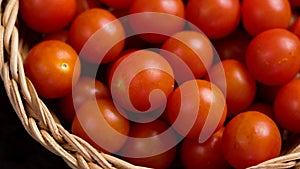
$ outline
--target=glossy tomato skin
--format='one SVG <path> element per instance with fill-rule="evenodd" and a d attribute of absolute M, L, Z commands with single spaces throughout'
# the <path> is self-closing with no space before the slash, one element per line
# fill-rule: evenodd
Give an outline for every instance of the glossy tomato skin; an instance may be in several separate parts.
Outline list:
<path fill-rule="evenodd" d="M 32 29 L 38 32 L 43 33 L 48 33 L 57 31 L 64 28 L 69 25 L 75 15 L 76 9 L 76 0 L 37 0 L 39 1 L 33 0 L 21 0 L 20 3 L 20 11 L 22 18 L 26 24 L 27 25 Z"/>
<path fill-rule="evenodd" d="M 245 110 L 249 106 L 250 106 L 254 99 L 256 94 L 256 81 L 249 72 L 244 64 L 239 61 L 232 59 L 228 59 L 216 64 L 209 70 L 209 74 L 204 78 L 208 79 L 212 78 L 211 82 L 217 85 L 223 92 L 226 98 L 226 102 L 228 110 L 228 116 L 233 116 Z M 225 80 L 220 80 L 224 72 L 225 74 Z"/>
<path fill-rule="evenodd" d="M 212 46 L 208 38 L 203 34 L 199 32 L 193 31 L 180 31 L 169 38 L 164 42 L 161 48 L 161 54 L 167 59 L 168 59 L 175 73 L 175 78 L 180 79 L 182 78 L 179 76 L 185 76 L 182 69 L 180 64 L 185 64 L 187 65 L 192 72 L 194 76 L 193 78 L 199 78 L 203 77 L 212 64 L 213 58 L 213 51 Z M 183 63 L 181 62 L 177 63 L 171 58 L 170 54 L 174 55 L 183 60 Z M 187 80 L 192 80 L 190 79 L 184 79 Z"/>
<path fill-rule="evenodd" d="M 69 30 L 65 29 L 64 29 L 62 30 L 61 30 L 54 32 L 46 34 L 43 36 L 43 40 L 59 40 L 63 42 L 68 43 Z"/>
<path fill-rule="evenodd" d="M 222 137 L 224 129 L 224 127 L 222 127 L 216 132 L 205 142 L 200 144 L 198 140 L 192 139 L 184 139 L 182 142 L 180 149 L 180 158 L 185 169 L 198 169 L 200 165 L 202 167 L 200 168 L 211 169 L 229 169 L 230 167 L 223 154 L 222 149 Z"/>
<path fill-rule="evenodd" d="M 281 85 L 291 80 L 295 77 L 299 70 L 300 64 L 300 44 L 299 40 L 297 36 L 287 30 L 283 29 L 271 29 L 261 33 L 254 38 L 250 43 L 247 49 L 246 54 L 246 64 L 249 71 L 253 76 L 256 80 L 266 85 Z"/>
<path fill-rule="evenodd" d="M 128 140 L 122 149 L 121 148 L 120 155 L 124 157 L 122 158 L 126 161 L 136 165 L 160 169 L 167 169 L 172 163 L 175 158 L 177 152 L 177 148 L 176 146 L 169 148 L 169 144 L 173 144 L 178 139 L 174 131 L 169 132 L 162 137 L 161 134 L 171 127 L 164 121 L 158 119 L 148 123 L 133 123 L 131 127 L 129 136 L 135 140 Z M 152 153 L 158 151 L 163 150 L 161 153 L 151 155 Z"/>
<path fill-rule="evenodd" d="M 300 91 L 299 84 L 300 86 L 300 81 L 299 79 L 295 79 L 286 84 L 281 87 L 276 96 L 274 104 L 274 111 L 275 117 L 278 122 L 278 124 L 289 131 L 296 133 L 300 133 L 300 126 L 299 128 L 300 117 L 299 113 L 300 107 Z"/>
<path fill-rule="evenodd" d="M 271 0 L 263 0 L 265 1 L 257 0 L 243 0 L 242 3 L 242 22 L 245 29 L 252 35 L 256 35 L 260 33 L 269 29 L 278 28 L 282 28 L 284 29 L 288 27 L 290 22 L 291 16 L 291 8 L 288 0 L 275 1 Z"/>
<path fill-rule="evenodd" d="M 201 132 L 208 133 L 212 133 L 219 129 L 224 123 L 227 113 L 227 108 L 225 98 L 221 90 L 216 86 L 208 81 L 204 80 L 190 80 L 183 83 L 177 88 L 175 90 L 169 98 L 166 110 L 168 114 L 168 119 L 176 131 L 180 134 L 185 137 L 202 141 L 208 138 L 207 135 L 201 135 Z M 206 132 L 202 131 L 205 123 L 210 128 L 205 128 Z M 211 119 L 207 118 L 210 116 Z"/>
<path fill-rule="evenodd" d="M 139 15 L 134 15 L 129 17 L 129 22 L 133 30 L 138 34 L 143 33 L 148 33 L 146 34 L 141 34 L 140 37 L 149 42 L 154 43 L 161 43 L 167 39 L 169 35 L 170 36 L 179 31 L 183 29 L 185 21 L 184 22 L 185 14 L 185 8 L 182 0 L 150 0 L 152 1 L 144 0 L 135 0 L 131 6 L 128 14 L 141 14 Z"/>
<path fill-rule="evenodd" d="M 117 60 L 113 65 L 110 71 L 109 79 L 109 85 L 113 98 L 119 105 L 127 110 L 134 112 L 149 112 L 159 108 L 166 104 L 167 99 L 174 88 L 174 80 L 172 68 L 166 60 L 162 56 L 155 52 L 148 50 L 139 50 L 126 54 Z"/>
<path fill-rule="evenodd" d="M 94 9 L 89 9 L 83 12 L 75 18 L 70 27 L 69 37 L 69 41 L 71 45 L 78 53 L 82 52 L 80 56 L 87 61 L 98 64 L 101 63 L 106 63 L 116 59 L 123 49 L 124 45 L 125 33 L 122 25 L 113 14 L 109 11 L 105 9 L 97 8 L 92 8 Z M 109 25 L 110 29 L 104 29 Z M 83 51 L 82 50 L 85 43 L 86 45 Z M 94 39 L 88 41 L 92 37 Z M 87 41 L 89 42 L 86 44 Z"/>
<path fill-rule="evenodd" d="M 224 37 L 234 31 L 240 22 L 241 14 L 240 4 L 239 0 L 213 0 L 209 1 L 205 0 L 189 0 L 186 7 L 186 14 L 187 20 L 196 26 L 202 31 L 211 39 L 216 39 Z"/>
<path fill-rule="evenodd" d="M 122 148 L 126 141 L 129 133 L 130 128 L 130 124 L 129 120 L 118 112 L 113 103 L 111 99 L 90 99 L 85 101 L 79 108 L 72 124 L 72 133 L 82 138 L 88 142 L 94 147 L 101 151 L 108 153 L 115 153 Z"/>
<path fill-rule="evenodd" d="M 249 167 L 272 158 L 274 158 L 280 155 L 281 145 L 282 144 L 280 132 L 277 126 L 273 120 L 264 114 L 256 111 L 248 111 L 239 114 L 229 121 L 225 128 L 223 135 L 222 142 L 222 150 L 225 157 L 231 166 L 238 169 L 241 169 Z"/>
<path fill-rule="evenodd" d="M 111 98 L 109 90 L 107 86 L 102 82 L 96 79 L 89 77 L 80 77 L 80 78 L 77 83 L 73 86 L 72 91 L 67 94 L 59 99 L 59 107 L 64 119 L 67 124 L 71 124 L 76 114 L 76 112 L 82 103 L 83 103 L 87 100 L 94 98 L 98 99 L 101 98 L 105 98 L 109 99 Z"/>
<path fill-rule="evenodd" d="M 80 61 L 76 52 L 71 46 L 63 42 L 56 40 L 47 40 L 49 41 L 44 41 L 37 44 L 30 50 L 27 56 L 24 61 L 24 68 L 26 75 L 31 81 L 35 87 L 38 93 L 41 97 L 48 98 L 58 98 L 63 96 L 71 91 L 73 84 L 77 83 L 80 75 L 81 69 Z"/>

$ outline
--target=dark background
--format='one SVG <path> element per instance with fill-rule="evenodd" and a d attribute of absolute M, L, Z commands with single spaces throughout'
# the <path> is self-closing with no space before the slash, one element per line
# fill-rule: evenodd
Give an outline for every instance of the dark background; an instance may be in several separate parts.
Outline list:
<path fill-rule="evenodd" d="M 36 141 L 26 132 L 17 116 L 12 107 L 7 97 L 2 80 L 0 86 L 0 168 L 3 169 L 54 169 L 52 168 L 60 169 L 69 169 L 65 162 L 60 157 L 53 154 L 42 146 Z"/>

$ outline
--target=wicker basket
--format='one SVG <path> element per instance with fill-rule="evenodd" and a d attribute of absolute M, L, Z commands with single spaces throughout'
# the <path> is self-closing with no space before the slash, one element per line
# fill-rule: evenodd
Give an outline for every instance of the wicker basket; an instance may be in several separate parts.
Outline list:
<path fill-rule="evenodd" d="M 91 168 L 95 169 L 100 168 L 126 168 L 130 169 L 139 168 L 146 168 L 144 167 L 135 166 L 108 154 L 99 152 L 84 140 L 68 132 L 62 125 L 55 121 L 55 118 L 43 102 L 38 96 L 33 85 L 25 76 L 23 68 L 23 59 L 29 47 L 29 43 L 26 42 L 22 32 L 18 27 L 18 20 L 19 0 L 0 0 L 1 7 L 0 12 L 1 23 L 0 30 L 0 63 L 1 77 L 5 86 L 6 92 L 11 103 L 23 126 L 30 136 L 50 151 L 59 156 L 72 168 L 82 168 L 87 169 Z M 252 169 L 261 168 L 300 168 L 300 164 L 298 162 L 300 159 L 300 146 L 296 146 L 293 150 L 277 158 L 269 160 L 256 166 L 251 167 Z"/>

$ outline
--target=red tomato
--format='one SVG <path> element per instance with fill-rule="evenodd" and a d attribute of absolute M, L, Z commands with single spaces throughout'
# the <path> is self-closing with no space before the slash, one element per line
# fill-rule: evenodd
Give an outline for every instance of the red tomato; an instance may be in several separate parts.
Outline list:
<path fill-rule="evenodd" d="M 109 77 L 109 85 L 111 90 L 112 96 L 116 103 L 121 106 L 127 110 L 135 112 L 147 112 L 152 111 L 166 104 L 166 99 L 173 90 L 174 86 L 174 81 L 172 68 L 166 60 L 162 56 L 157 53 L 153 52 L 149 50 L 138 50 L 133 52 L 126 54 L 116 61 L 112 67 Z"/>
<path fill-rule="evenodd" d="M 201 78 L 211 66 L 213 59 L 213 51 L 212 46 L 209 40 L 206 36 L 201 33 L 194 31 L 182 31 L 175 34 L 166 40 L 163 44 L 161 48 L 161 53 L 170 63 L 174 70 L 176 79 L 180 79 L 179 76 L 185 76 L 182 78 L 188 78 L 184 74 L 180 64 L 186 64 L 192 72 L 194 76 L 193 78 Z M 171 59 L 170 54 L 175 55 L 179 58 L 183 60 L 183 62 L 176 63 L 174 59 Z"/>
<path fill-rule="evenodd" d="M 247 70 L 245 65 L 238 61 L 233 59 L 227 59 L 215 65 L 209 70 L 209 74 L 206 76 L 206 80 L 211 79 L 211 82 L 217 85 L 223 92 L 226 97 L 226 102 L 228 110 L 228 116 L 233 116 L 241 112 L 250 106 L 255 97 L 256 91 L 256 81 Z M 225 79 L 223 80 L 224 72 L 225 74 Z"/>
<path fill-rule="evenodd" d="M 181 146 L 180 151 L 180 155 L 182 162 L 183 165 L 185 169 L 199 169 L 199 165 L 201 168 L 210 169 L 230 169 L 230 167 L 223 154 L 222 149 L 222 142 L 221 142 L 224 129 L 224 127 L 222 127 L 215 133 L 205 142 L 201 144 L 197 140 L 191 139 L 184 139 Z"/>
<path fill-rule="evenodd" d="M 283 127 L 283 128 L 295 133 L 300 133 L 300 124 L 299 126 L 300 120 L 300 113 L 299 115 L 300 107 L 300 79 L 296 79 L 291 81 L 282 87 L 278 92 L 275 99 L 274 106 L 274 113 L 277 121 L 279 125 Z"/>
<path fill-rule="evenodd" d="M 260 33 L 269 29 L 278 28 L 287 28 L 289 25 L 291 17 L 291 8 L 288 0 L 282 0 L 278 1 L 270 0 L 243 0 L 242 3 L 242 22 L 244 27 L 250 34 L 255 35 L 259 34 Z"/>
<path fill-rule="evenodd" d="M 99 0 L 99 1 L 108 6 L 114 9 L 126 9 L 130 8 L 130 7 L 134 1 L 135 0 Z"/>
<path fill-rule="evenodd" d="M 281 145 L 281 137 L 280 132 L 274 121 L 270 118 L 264 114 L 256 111 L 248 111 L 239 114 L 229 121 L 224 131 L 222 141 L 222 150 L 225 157 L 229 163 L 235 168 L 239 169 L 243 169 L 252 166 L 269 159 L 274 158 L 280 155 Z"/>
<path fill-rule="evenodd" d="M 124 45 L 125 33 L 122 25 L 113 14 L 107 10 L 98 8 L 94 8 L 85 11 L 76 17 L 71 25 L 69 35 L 69 42 L 79 54 L 81 52 L 80 56 L 84 59 L 88 61 L 96 64 L 109 62 L 117 58 L 123 49 Z M 83 48 L 84 44 L 86 46 Z M 105 28 L 109 27 L 109 29 Z"/>
<path fill-rule="evenodd" d="M 60 110 L 67 124 L 71 124 L 73 120 L 76 113 L 76 110 L 78 110 L 79 106 L 87 100 L 93 98 L 97 98 L 97 99 L 101 98 L 105 98 L 109 99 L 110 98 L 110 94 L 108 89 L 105 85 L 105 84 L 98 80 L 88 77 L 81 77 L 78 81 L 73 87 L 72 91 L 67 94 L 61 98 L 59 100 L 59 104 Z"/>
<path fill-rule="evenodd" d="M 71 21 L 75 15 L 76 9 L 76 0 L 20 0 L 20 11 L 22 18 L 26 24 L 27 25 L 32 29 L 38 32 L 44 33 L 48 33 L 57 31 L 66 27 Z"/>
<path fill-rule="evenodd" d="M 257 81 L 267 85 L 280 85 L 286 83 L 294 78 L 298 72 L 300 67 L 300 42 L 298 38 L 294 34 L 287 30 L 283 29 L 271 29 L 261 33 L 255 37 L 250 43 L 247 49 L 246 54 L 246 64 L 249 71 Z"/>
<path fill-rule="evenodd" d="M 203 0 L 189 0 L 186 7 L 186 16 L 189 21 L 196 26 L 202 31 L 211 39 L 216 39 L 224 37 L 234 31 L 239 24 L 241 15 L 240 4 L 239 0 L 209 0 L 211 1 Z"/>
<path fill-rule="evenodd" d="M 183 136 L 196 139 L 202 142 L 207 140 L 213 132 L 219 129 L 223 124 L 226 118 L 227 110 L 225 98 L 221 90 L 213 84 L 208 81 L 204 80 L 190 80 L 183 83 L 177 88 L 175 90 L 169 98 L 166 110 L 168 114 L 168 118 L 170 122 L 176 131 Z"/>
<path fill-rule="evenodd" d="M 106 153 L 115 153 L 123 147 L 127 139 L 129 132 L 130 128 L 130 124 L 128 120 L 119 113 L 116 109 L 112 101 L 108 99 L 99 99 L 95 100 L 91 99 L 83 103 L 79 108 L 74 119 L 72 126 L 72 132 L 85 140 L 100 151 L 104 151 Z"/>
<path fill-rule="evenodd" d="M 128 14 L 138 14 L 129 16 L 129 23 L 132 28 L 136 33 L 141 35 L 142 38 L 149 42 L 154 43 L 161 43 L 165 40 L 170 36 L 179 31 L 183 29 L 185 21 L 184 22 L 185 14 L 185 9 L 182 0 L 150 0 L 152 1 L 144 0 L 135 0 L 131 6 Z M 140 33 L 148 33 L 146 34 L 142 34 Z"/>
<path fill-rule="evenodd" d="M 224 38 L 218 39 L 214 41 L 213 42 L 215 48 L 218 53 L 221 60 L 230 59 L 235 59 L 241 61 L 243 64 L 245 61 L 245 57 L 247 48 L 252 38 L 252 36 L 250 35 L 245 31 L 241 29 L 237 29 L 232 33 Z"/>
<path fill-rule="evenodd" d="M 24 61 L 24 68 L 26 75 L 31 81 L 35 87 L 39 95 L 46 98 L 56 98 L 61 97 L 71 91 L 73 85 L 78 81 L 80 74 L 81 68 L 80 61 L 76 52 L 72 47 L 65 43 L 57 40 L 48 40 L 37 44 L 30 50 L 27 56 Z"/>
<path fill-rule="evenodd" d="M 170 130 L 172 132 L 167 132 L 170 127 L 166 122 L 160 120 L 156 120 L 148 123 L 133 123 L 130 130 L 130 135 L 129 133 L 130 138 L 121 150 L 120 153 L 124 160 L 133 164 L 141 166 L 149 167 L 157 169 L 166 169 L 170 166 L 174 159 L 176 155 L 177 148 L 176 146 L 169 148 L 170 144 L 174 144 L 178 139 L 174 131 Z"/>

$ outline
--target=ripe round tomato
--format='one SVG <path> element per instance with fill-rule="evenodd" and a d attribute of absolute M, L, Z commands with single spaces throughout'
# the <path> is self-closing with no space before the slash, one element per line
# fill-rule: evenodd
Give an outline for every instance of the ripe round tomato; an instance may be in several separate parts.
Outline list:
<path fill-rule="evenodd" d="M 226 102 L 228 110 L 228 116 L 233 116 L 241 112 L 250 106 L 255 97 L 256 91 L 256 81 L 247 70 L 245 65 L 238 61 L 233 59 L 228 59 L 214 65 L 209 71 L 209 77 L 207 74 L 206 78 L 207 80 L 211 78 L 211 82 L 217 85 L 223 92 L 226 97 Z M 220 80 L 224 74 L 225 72 L 225 80 Z"/>
<path fill-rule="evenodd" d="M 43 33 L 48 33 L 57 31 L 66 27 L 71 21 L 75 15 L 76 9 L 76 0 L 20 0 L 20 11 L 22 18 L 26 24 L 28 26 L 32 29 L 38 32 Z"/>
<path fill-rule="evenodd" d="M 79 56 L 88 61 L 96 64 L 109 62 L 117 58 L 123 49 L 124 45 L 125 33 L 122 25 L 113 14 L 107 10 L 98 8 L 94 8 L 85 11 L 78 15 L 73 22 L 70 27 L 69 36 L 69 41 L 71 45 L 81 55 Z"/>
<path fill-rule="evenodd" d="M 171 127 L 167 123 L 161 120 L 156 120 L 148 123 L 133 123 L 131 127 L 129 136 L 128 140 L 124 146 L 118 154 L 124 157 L 122 158 L 126 161 L 136 165 L 141 166 L 149 167 L 157 169 L 167 169 L 171 164 L 176 156 L 177 148 L 176 146 L 170 146 L 171 144 L 176 145 L 174 144 L 178 139 L 174 131 L 168 129 Z"/>
<path fill-rule="evenodd" d="M 79 108 L 77 112 L 73 122 L 71 132 L 77 135 L 85 140 L 100 151 L 104 151 L 106 153 L 115 153 L 122 148 L 126 141 L 129 133 L 130 127 L 130 123 L 127 118 L 121 115 L 116 109 L 112 101 L 108 99 L 90 99 L 84 102 Z"/>
<path fill-rule="evenodd" d="M 108 6 L 114 9 L 126 9 L 130 8 L 130 7 L 134 1 L 135 0 L 97 0 Z"/>
<path fill-rule="evenodd" d="M 115 62 L 111 69 L 109 77 L 110 80 L 109 85 L 111 92 L 113 98 L 116 103 L 127 110 L 135 112 L 149 112 L 159 108 L 164 105 L 165 105 L 168 97 L 173 90 L 174 86 L 174 82 L 173 73 L 172 69 L 168 62 L 159 54 L 149 50 L 138 50 L 124 55 Z"/>
<path fill-rule="evenodd" d="M 223 38 L 213 41 L 213 44 L 215 48 L 218 53 L 221 60 L 230 59 L 235 59 L 241 61 L 243 64 L 245 61 L 245 57 L 247 48 L 252 38 L 252 36 L 242 29 L 236 29 L 234 32 L 227 36 Z"/>
<path fill-rule="evenodd" d="M 278 1 L 270 0 L 243 0 L 241 5 L 242 9 L 242 22 L 244 27 L 250 34 L 255 35 L 259 34 L 260 33 L 269 29 L 278 28 L 287 28 L 289 25 L 291 17 L 291 8 L 288 0 L 282 0 Z"/>
<path fill-rule="evenodd" d="M 269 159 L 274 158 L 280 155 L 281 145 L 282 144 L 280 132 L 274 121 L 270 118 L 264 114 L 256 111 L 248 111 L 239 114 L 229 121 L 224 131 L 222 141 L 222 150 L 224 155 L 227 160 L 233 167 L 239 169 L 243 169 L 252 166 Z"/>
<path fill-rule="evenodd" d="M 182 0 L 150 0 L 152 1 L 144 0 L 135 0 L 131 6 L 128 14 L 136 14 L 129 16 L 129 23 L 132 28 L 137 34 L 141 34 L 140 36 L 147 41 L 153 43 L 161 43 L 165 40 L 170 36 L 179 31 L 183 29 L 185 21 L 184 22 L 185 14 L 185 9 Z M 141 33 L 146 33 L 142 35 Z"/>
<path fill-rule="evenodd" d="M 61 97 L 71 91 L 73 84 L 77 83 L 80 75 L 81 70 L 80 61 L 76 52 L 72 47 L 65 43 L 57 40 L 47 40 L 49 41 L 44 41 L 37 44 L 32 48 L 30 50 L 27 56 L 24 61 L 24 68 L 26 76 L 30 79 L 38 93 L 41 97 L 48 98 L 56 98 Z"/>
<path fill-rule="evenodd" d="M 196 139 L 202 142 L 206 141 L 212 134 L 222 126 L 225 120 L 227 112 L 227 108 L 224 95 L 220 89 L 216 86 L 208 81 L 204 80 L 197 80 L 193 79 L 195 80 L 190 80 L 183 83 L 173 92 L 168 101 L 166 110 L 168 114 L 169 121 L 177 132 L 183 136 L 190 138 Z"/>
<path fill-rule="evenodd" d="M 189 21 L 196 26 L 202 31 L 211 39 L 216 39 L 224 37 L 234 31 L 239 24 L 241 15 L 240 4 L 239 0 L 209 0 L 211 1 L 203 0 L 189 0 L 186 7 L 186 16 Z"/>
<path fill-rule="evenodd" d="M 281 87 L 276 96 L 274 104 L 274 111 L 275 117 L 279 125 L 288 130 L 295 133 L 300 133 L 300 124 L 299 126 L 300 120 L 300 113 L 299 115 L 300 107 L 300 79 L 296 79 L 291 81 L 285 85 Z"/>
<path fill-rule="evenodd" d="M 200 144 L 198 140 L 190 139 L 184 139 L 180 148 L 180 158 L 185 169 L 199 169 L 199 165 L 201 168 L 210 169 L 230 169 L 230 167 L 223 154 L 222 149 L 222 137 L 224 129 L 224 127 L 222 127 L 216 132 L 205 142 Z"/>
<path fill-rule="evenodd" d="M 161 48 L 161 54 L 166 57 L 166 58 L 170 63 L 175 73 L 175 77 L 184 76 L 183 71 L 180 64 L 186 64 L 195 76 L 192 78 L 201 78 L 207 71 L 210 67 L 212 63 L 213 59 L 213 51 L 212 46 L 208 38 L 204 34 L 194 31 L 182 31 L 175 34 L 166 40 L 163 44 Z M 172 59 L 168 55 L 170 54 L 175 55 L 181 59 L 182 59 L 184 63 L 181 62 L 177 63 Z"/>
<path fill-rule="evenodd" d="M 76 110 L 78 110 L 79 106 L 87 100 L 93 98 L 107 98 L 107 99 L 111 98 L 110 93 L 106 85 L 100 81 L 99 80 L 88 77 L 81 77 L 78 81 L 73 87 L 72 91 L 67 94 L 61 98 L 59 100 L 59 107 L 62 114 L 67 124 L 71 124 L 73 120 L 76 113 Z"/>
<path fill-rule="evenodd" d="M 251 41 L 247 49 L 246 54 L 246 64 L 249 71 L 257 81 L 267 85 L 280 85 L 286 83 L 294 78 L 298 72 L 300 67 L 300 42 L 296 35 L 287 30 L 283 29 L 270 29 L 259 34 Z"/>

